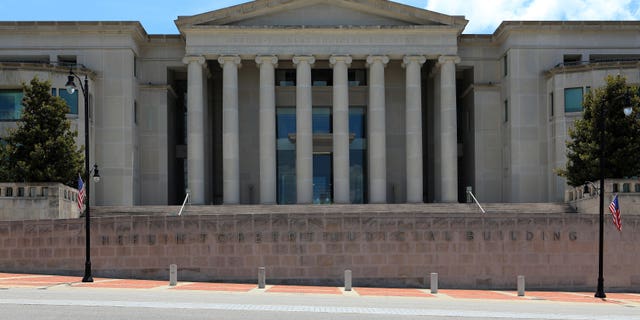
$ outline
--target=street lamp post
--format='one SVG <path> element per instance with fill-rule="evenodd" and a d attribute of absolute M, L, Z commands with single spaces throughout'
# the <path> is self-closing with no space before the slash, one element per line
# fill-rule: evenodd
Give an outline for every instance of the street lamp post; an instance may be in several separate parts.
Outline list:
<path fill-rule="evenodd" d="M 604 214 L 604 175 L 605 141 L 605 105 L 604 102 L 600 109 L 599 116 L 600 138 L 600 156 L 599 162 L 600 170 L 599 215 L 599 258 L 598 262 L 599 270 L 597 284 L 597 289 L 595 295 L 598 298 L 606 298 L 606 294 L 604 293 L 603 282 L 603 236 Z"/>
<path fill-rule="evenodd" d="M 603 266 L 603 255 L 604 233 L 604 186 L 605 172 L 604 174 L 605 166 L 604 162 L 605 156 L 605 125 L 606 111 L 607 104 L 603 102 L 600 109 L 599 116 L 600 142 L 599 168 L 600 172 L 599 174 L 600 178 L 599 195 L 599 247 L 598 274 L 597 287 L 595 297 L 600 298 L 606 298 L 606 295 L 604 291 Z M 629 97 L 628 93 L 623 94 L 613 99 L 614 101 L 624 97 L 628 100 L 624 108 L 624 114 L 627 116 L 631 116 L 632 110 L 630 102 L 628 101 Z"/>
<path fill-rule="evenodd" d="M 98 182 L 100 178 L 98 171 L 98 166 L 94 164 L 94 168 L 90 171 L 89 158 L 90 153 L 89 126 L 89 100 L 88 96 L 89 90 L 88 77 L 86 74 L 84 80 L 84 85 L 82 85 L 82 81 L 71 69 L 68 76 L 68 80 L 65 86 L 68 93 L 73 94 L 77 89 L 73 79 L 77 79 L 80 83 L 80 87 L 84 97 L 84 115 L 85 161 L 85 182 L 84 186 L 85 190 L 85 201 L 86 205 L 85 218 L 85 253 L 86 258 L 85 263 L 85 270 L 82 282 L 93 282 L 91 263 L 91 249 L 90 226 L 90 183 L 89 178 L 92 172 L 94 173 L 94 181 Z"/>

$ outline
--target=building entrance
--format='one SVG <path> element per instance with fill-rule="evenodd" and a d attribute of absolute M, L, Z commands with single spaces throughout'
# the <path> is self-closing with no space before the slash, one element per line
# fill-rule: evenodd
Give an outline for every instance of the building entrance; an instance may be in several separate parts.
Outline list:
<path fill-rule="evenodd" d="M 332 158 L 332 153 L 314 153 L 313 158 L 313 204 L 328 204 L 333 203 L 333 181 Z"/>

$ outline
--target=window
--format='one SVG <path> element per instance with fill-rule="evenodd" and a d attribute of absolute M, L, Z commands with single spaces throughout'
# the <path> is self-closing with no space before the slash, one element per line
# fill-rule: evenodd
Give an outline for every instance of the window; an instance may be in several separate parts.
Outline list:
<path fill-rule="evenodd" d="M 11 187 L 9 187 L 5 189 L 5 196 L 8 197 L 12 197 L 13 195 L 13 188 Z"/>
<path fill-rule="evenodd" d="M 636 54 L 593 54 L 589 56 L 589 60 L 591 63 L 604 62 L 630 61 L 636 61 L 640 59 L 640 56 Z"/>
<path fill-rule="evenodd" d="M 17 196 L 20 197 L 24 197 L 25 195 L 25 191 L 24 187 L 19 187 L 18 190 Z"/>
<path fill-rule="evenodd" d="M 11 121 L 20 119 L 23 106 L 22 105 L 23 92 L 19 88 L 14 90 L 0 90 L 0 120 L 9 120 Z"/>
<path fill-rule="evenodd" d="M 66 90 L 59 90 L 59 95 L 67 104 L 67 105 L 70 109 L 70 114 L 78 114 L 78 93 L 77 89 L 73 94 L 69 94 Z"/>
<path fill-rule="evenodd" d="M 564 66 L 565 65 L 579 65 L 582 59 L 582 55 L 580 54 L 565 54 L 563 57 Z"/>
<path fill-rule="evenodd" d="M 275 73 L 276 86 L 295 86 L 296 84 L 296 70 L 294 69 L 278 69 Z"/>
<path fill-rule="evenodd" d="M 634 189 L 635 192 L 640 192 L 640 184 L 635 184 Z"/>
<path fill-rule="evenodd" d="M 505 123 L 508 122 L 509 117 L 508 110 L 508 100 L 505 100 L 504 103 L 504 121 Z"/>
<path fill-rule="evenodd" d="M 349 70 L 348 71 L 348 84 L 350 87 L 353 86 L 366 86 L 367 84 L 367 76 L 366 69 L 351 69 Z"/>
<path fill-rule="evenodd" d="M 312 86 L 332 86 L 333 84 L 333 74 L 332 69 L 312 69 L 311 75 L 312 81 Z"/>
<path fill-rule="evenodd" d="M 628 183 L 624 183 L 623 186 L 623 191 L 621 191 L 627 193 L 630 192 L 630 184 Z"/>
<path fill-rule="evenodd" d="M 30 187 L 29 190 L 29 197 L 34 197 L 38 196 L 36 194 L 36 188 L 34 187 Z"/>
<path fill-rule="evenodd" d="M 333 86 L 333 69 L 311 69 L 311 76 L 312 86 Z M 276 86 L 296 86 L 296 69 L 276 69 L 275 76 Z M 348 84 L 350 87 L 357 86 L 367 86 L 367 69 L 348 69 Z"/>
<path fill-rule="evenodd" d="M 565 102 L 565 112 L 578 112 L 582 111 L 583 107 L 583 90 L 582 86 L 577 88 L 566 88 L 564 94 L 565 94 L 564 98 Z"/>
<path fill-rule="evenodd" d="M 508 56 L 506 53 L 503 58 L 503 75 L 506 76 L 508 75 Z"/>
<path fill-rule="evenodd" d="M 40 64 L 48 64 L 50 63 L 50 59 L 49 55 L 20 55 L 18 56 L 0 56 L 0 60 L 4 62 L 29 63 Z"/>
<path fill-rule="evenodd" d="M 327 107 L 312 107 L 312 130 L 313 134 L 332 133 L 332 117 L 331 108 Z"/>
<path fill-rule="evenodd" d="M 77 56 L 61 55 L 59 56 L 58 57 L 58 64 L 59 66 L 68 67 L 76 66 L 77 64 Z"/>
<path fill-rule="evenodd" d="M 549 103 L 550 107 L 550 111 L 549 113 L 550 117 L 553 117 L 554 115 L 554 94 L 552 91 L 549 96 L 550 101 Z"/>
<path fill-rule="evenodd" d="M 367 143 L 366 126 L 366 107 L 356 106 L 349 107 L 349 129 L 350 133 L 353 137 L 349 145 L 349 151 L 350 199 L 351 203 L 366 203 L 367 199 L 367 181 L 366 177 L 367 167 L 367 151 L 366 147 Z"/>
<path fill-rule="evenodd" d="M 66 103 L 70 110 L 69 114 L 78 114 L 78 90 L 74 91 L 74 93 L 73 94 L 69 94 L 66 89 L 60 88 L 61 89 L 52 88 L 52 96 L 58 96 L 63 99 Z"/>
<path fill-rule="evenodd" d="M 295 108 L 281 108 L 276 108 L 276 136 L 277 140 L 276 144 L 277 180 L 277 204 L 291 204 L 296 203 L 297 196 L 296 191 L 296 154 L 295 145 L 289 135 L 295 135 L 296 131 L 296 117 Z"/>
<path fill-rule="evenodd" d="M 612 188 L 612 192 L 619 192 L 619 187 L 617 183 L 613 183 Z"/>

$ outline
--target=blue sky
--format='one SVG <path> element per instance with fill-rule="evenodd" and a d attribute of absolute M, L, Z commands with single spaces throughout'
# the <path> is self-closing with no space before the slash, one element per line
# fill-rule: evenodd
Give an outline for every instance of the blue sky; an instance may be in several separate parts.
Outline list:
<path fill-rule="evenodd" d="M 140 21 L 149 34 L 176 34 L 177 30 L 173 22 L 179 15 L 192 15 L 246 2 L 246 0 L 107 0 L 81 1 L 63 2 L 47 0 L 1 0 L 0 5 L 0 20 L 7 21 L 59 20 L 64 21 L 111 20 L 129 20 Z M 465 15 L 469 23 L 464 33 L 492 33 L 501 21 L 508 20 L 640 20 L 640 0 L 470 0 L 397 0 L 401 3 L 453 15 Z"/>

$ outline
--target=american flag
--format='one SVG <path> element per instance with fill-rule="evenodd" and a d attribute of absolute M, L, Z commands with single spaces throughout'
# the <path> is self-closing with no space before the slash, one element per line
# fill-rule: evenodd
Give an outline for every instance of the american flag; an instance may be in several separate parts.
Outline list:
<path fill-rule="evenodd" d="M 614 225 L 615 225 L 619 232 L 620 230 L 621 232 L 621 213 L 618 201 L 618 195 L 615 195 L 612 201 L 609 206 L 609 209 L 612 215 Z"/>
<path fill-rule="evenodd" d="M 77 201 L 80 212 L 82 212 L 84 204 L 84 202 L 85 190 L 83 181 L 80 175 L 79 174 L 78 185 L 78 189 L 79 191 L 78 195 L 78 199 Z"/>

